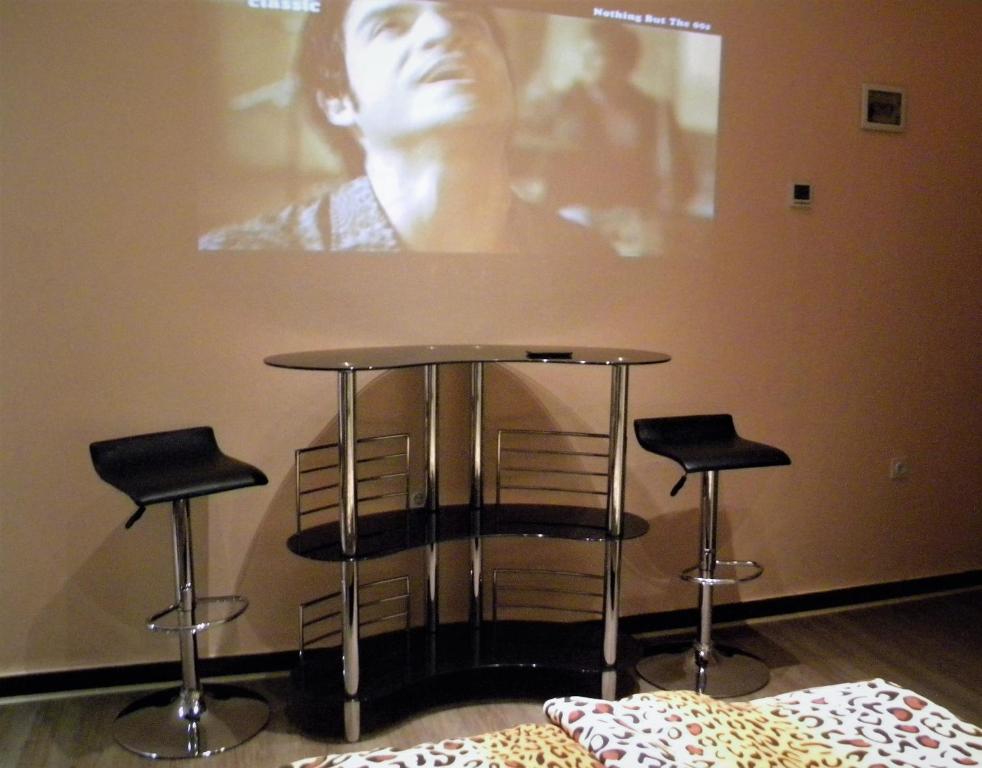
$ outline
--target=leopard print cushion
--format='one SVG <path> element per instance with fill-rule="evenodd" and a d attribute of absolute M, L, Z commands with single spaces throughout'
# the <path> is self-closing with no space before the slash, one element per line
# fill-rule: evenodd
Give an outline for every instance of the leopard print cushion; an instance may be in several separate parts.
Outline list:
<path fill-rule="evenodd" d="M 449 739 L 436 743 L 421 744 L 405 750 L 385 749 L 309 758 L 292 763 L 282 768 L 437 768 L 539 768 L 602 768 L 601 764 L 578 744 L 567 736 L 562 729 L 552 724 L 525 724 L 473 737 Z"/>
<path fill-rule="evenodd" d="M 639 694 L 617 702 L 575 697 L 549 700 L 544 706 L 547 715 L 609 768 L 952 768 L 982 765 L 982 731 L 923 697 L 880 680 L 811 689 L 746 703 L 728 703 L 690 692 L 663 692 Z"/>

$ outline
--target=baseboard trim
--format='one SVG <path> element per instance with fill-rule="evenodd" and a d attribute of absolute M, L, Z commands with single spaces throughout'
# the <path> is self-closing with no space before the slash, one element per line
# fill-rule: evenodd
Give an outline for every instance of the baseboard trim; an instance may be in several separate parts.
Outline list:
<path fill-rule="evenodd" d="M 770 618 L 808 612 L 855 607 L 867 604 L 973 588 L 982 585 L 982 570 L 973 570 L 959 573 L 901 581 L 860 586 L 791 596 L 717 605 L 713 610 L 714 623 L 746 622 L 755 619 Z M 694 628 L 699 616 L 696 608 L 622 617 L 620 624 L 621 631 L 633 634 L 638 634 Z"/>
<path fill-rule="evenodd" d="M 0 699 L 106 689 L 134 686 L 147 686 L 169 683 L 179 684 L 181 673 L 180 661 L 174 661 L 92 668 L 13 676 L 0 679 Z M 200 659 L 198 665 L 199 677 L 206 679 L 269 674 L 288 671 L 296 662 L 298 654 L 294 651 Z"/>
<path fill-rule="evenodd" d="M 719 623 L 738 622 L 820 610 L 841 609 L 872 603 L 977 587 L 982 585 L 982 569 L 960 573 L 738 603 L 717 605 L 714 609 L 714 620 Z M 178 681 L 181 675 L 179 662 L 174 661 L 0 677 L 0 699 L 132 686 L 143 686 Z M 201 659 L 198 672 L 204 678 L 270 674 L 287 672 L 296 664 L 297 652 L 288 651 Z M 696 608 L 622 617 L 619 630 L 630 635 L 693 628 L 697 620 Z"/>

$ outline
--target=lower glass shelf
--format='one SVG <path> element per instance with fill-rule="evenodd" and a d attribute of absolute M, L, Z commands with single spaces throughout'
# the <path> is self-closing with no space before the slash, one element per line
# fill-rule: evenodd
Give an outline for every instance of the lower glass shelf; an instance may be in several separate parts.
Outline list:
<path fill-rule="evenodd" d="M 476 630 L 466 624 L 443 624 L 434 634 L 423 627 L 361 639 L 359 651 L 362 659 L 359 696 L 363 733 L 383 727 L 422 709 L 483 699 L 532 698 L 537 700 L 566 695 L 601 696 L 604 666 L 600 650 L 602 646 L 602 625 L 598 622 L 571 623 L 493 621 Z M 293 694 L 288 710 L 289 717 L 304 731 L 317 736 L 335 736 L 343 734 L 342 711 L 345 699 L 340 648 L 307 651 L 293 673 Z M 616 675 L 616 697 L 626 696 L 637 689 L 633 669 L 641 654 L 639 645 L 630 637 L 622 637 L 618 645 L 618 665 L 607 673 Z"/>
<path fill-rule="evenodd" d="M 480 512 L 479 527 L 481 538 L 510 536 L 591 541 L 602 541 L 608 538 L 606 509 L 554 504 L 501 504 L 485 506 Z M 431 512 L 422 508 L 358 516 L 358 559 L 376 558 L 426 545 L 432 535 Z M 342 560 L 339 522 L 330 522 L 307 529 L 290 537 L 286 545 L 293 553 L 310 559 L 336 562 Z M 468 505 L 442 506 L 436 513 L 436 538 L 438 542 L 466 539 L 473 535 L 475 510 Z M 637 538 L 647 533 L 649 526 L 645 519 L 632 514 L 624 514 L 622 540 Z"/>

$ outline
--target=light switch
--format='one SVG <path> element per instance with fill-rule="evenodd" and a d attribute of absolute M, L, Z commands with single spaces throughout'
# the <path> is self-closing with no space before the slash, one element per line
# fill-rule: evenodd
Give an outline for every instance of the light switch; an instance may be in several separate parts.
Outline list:
<path fill-rule="evenodd" d="M 810 207 L 812 202 L 812 187 L 810 183 L 794 182 L 791 187 L 791 206 L 800 208 L 805 207 Z"/>

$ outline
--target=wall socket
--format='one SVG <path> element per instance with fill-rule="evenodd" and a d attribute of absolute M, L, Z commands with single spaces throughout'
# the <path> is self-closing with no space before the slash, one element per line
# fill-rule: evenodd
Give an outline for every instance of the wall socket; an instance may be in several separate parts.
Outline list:
<path fill-rule="evenodd" d="M 890 460 L 889 469 L 889 479 L 898 480 L 904 479 L 909 476 L 910 468 L 906 458 L 900 457 L 895 457 Z"/>

